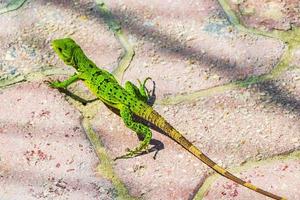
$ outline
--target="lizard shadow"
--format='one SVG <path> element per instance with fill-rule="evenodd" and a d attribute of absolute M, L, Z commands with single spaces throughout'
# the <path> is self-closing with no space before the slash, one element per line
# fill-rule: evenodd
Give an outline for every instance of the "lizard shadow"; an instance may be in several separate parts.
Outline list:
<path fill-rule="evenodd" d="M 81 103 L 85 106 L 86 105 L 89 103 L 91 103 L 99 99 L 97 99 L 97 98 L 89 100 L 86 100 L 75 94 L 71 92 L 67 89 L 61 88 L 57 88 L 58 91 L 65 94 L 66 95 L 75 100 Z"/>
<path fill-rule="evenodd" d="M 156 85 L 155 81 L 152 81 L 153 85 L 153 87 L 152 92 L 151 89 L 149 92 L 147 88 L 146 88 L 149 95 L 150 92 L 151 90 L 151 94 L 149 97 L 148 101 L 147 102 L 148 105 L 153 106 L 156 99 L 156 96 L 155 91 Z"/>

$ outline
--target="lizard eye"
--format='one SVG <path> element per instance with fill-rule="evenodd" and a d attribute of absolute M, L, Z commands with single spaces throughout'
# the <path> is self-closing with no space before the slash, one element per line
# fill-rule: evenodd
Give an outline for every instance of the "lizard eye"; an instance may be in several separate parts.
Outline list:
<path fill-rule="evenodd" d="M 59 52 L 62 52 L 62 48 L 58 47 Z"/>

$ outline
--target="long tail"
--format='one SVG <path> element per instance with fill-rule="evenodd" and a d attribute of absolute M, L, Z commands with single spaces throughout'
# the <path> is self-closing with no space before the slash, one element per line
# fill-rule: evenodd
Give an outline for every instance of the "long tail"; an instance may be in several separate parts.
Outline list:
<path fill-rule="evenodd" d="M 150 107 L 142 114 L 145 115 L 140 117 L 142 117 L 164 131 L 169 136 L 195 156 L 215 171 L 221 175 L 243 186 L 255 191 L 259 193 L 277 200 L 287 200 L 284 198 L 276 195 L 261 189 L 255 186 L 250 183 L 246 182 L 235 176 L 217 164 L 204 154 L 195 146 L 190 142 L 179 132 L 168 123 L 164 118 L 151 108 Z"/>

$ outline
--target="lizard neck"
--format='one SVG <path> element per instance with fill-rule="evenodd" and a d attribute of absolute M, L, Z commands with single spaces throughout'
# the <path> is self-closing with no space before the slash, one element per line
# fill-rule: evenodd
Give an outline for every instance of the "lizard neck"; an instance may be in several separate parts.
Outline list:
<path fill-rule="evenodd" d="M 87 70 L 87 65 L 89 65 L 89 63 L 92 63 L 93 65 L 92 61 L 89 60 L 83 52 L 81 48 L 76 48 L 73 53 L 73 57 L 72 58 L 73 64 L 72 66 L 79 72 L 86 72 Z"/>

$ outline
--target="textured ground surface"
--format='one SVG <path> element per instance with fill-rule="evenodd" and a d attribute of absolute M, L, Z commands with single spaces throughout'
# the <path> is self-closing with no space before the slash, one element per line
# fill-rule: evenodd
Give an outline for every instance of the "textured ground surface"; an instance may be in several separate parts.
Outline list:
<path fill-rule="evenodd" d="M 126 68 L 130 64 L 124 75 L 124 80 L 136 81 L 150 76 L 155 82 L 155 109 L 212 159 L 238 176 L 262 188 L 291 199 L 300 199 L 300 152 L 300 56 L 299 3 L 295 0 L 270 0 L 266 1 L 250 0 L 152 1 L 118 0 L 105 2 L 112 15 L 103 14 L 97 1 L 81 0 L 51 1 L 26 1 L 19 9 L 2 13 L 5 5 L 7 10 L 14 8 L 5 1 L 0 2 L 0 26 L 0 52 L 0 200 L 27 199 L 139 199 L 205 199 L 210 200 L 221 199 L 232 200 L 268 199 L 215 174 L 211 170 L 167 137 L 154 130 L 152 145 L 160 150 L 128 160 L 111 161 L 114 157 L 123 154 L 127 147 L 132 148 L 139 144 L 136 135 L 125 127 L 121 119 L 98 101 L 84 106 L 69 95 L 49 88 L 44 80 L 63 79 L 75 72 L 63 64 L 52 51 L 49 44 L 52 39 L 62 37 L 72 37 L 80 44 L 88 56 L 98 65 L 110 71 Z M 94 99 L 82 83 L 76 83 L 69 88 L 72 93 L 86 99 Z M 116 34 L 116 21 L 122 26 L 123 33 Z M 122 57 L 125 48 L 129 52 L 135 51 L 134 57 L 129 53 Z M 147 86 L 151 89 L 153 85 L 149 82 Z"/>
<path fill-rule="evenodd" d="M 0 144 L 1 148 L 0 179 L 0 199 L 7 199 L 109 199 L 113 198 L 114 190 L 110 182 L 104 179 L 95 171 L 98 161 L 96 156 L 88 141 L 87 141 L 80 123 L 80 113 L 73 108 L 60 96 L 58 92 L 51 90 L 44 84 L 37 82 L 34 83 L 24 84 L 9 88 L 2 91 L 0 96 L 1 100 L 0 132 L 1 136 Z"/>

